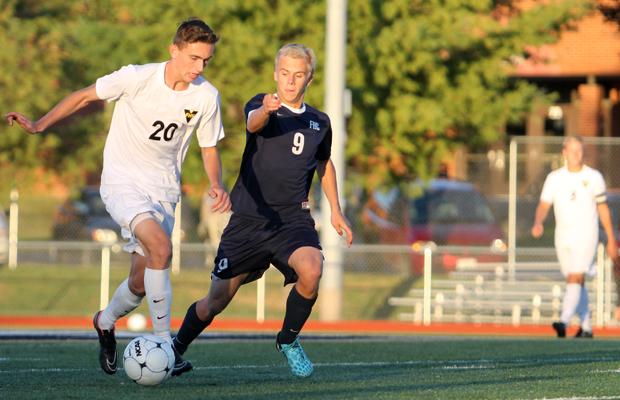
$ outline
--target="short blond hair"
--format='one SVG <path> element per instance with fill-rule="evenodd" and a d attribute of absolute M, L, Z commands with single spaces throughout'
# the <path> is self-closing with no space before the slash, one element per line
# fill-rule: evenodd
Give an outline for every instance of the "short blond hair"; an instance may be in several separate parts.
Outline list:
<path fill-rule="evenodd" d="M 310 48 L 302 44 L 290 43 L 292 44 L 287 44 L 280 48 L 276 55 L 275 60 L 275 64 L 276 70 L 278 65 L 279 59 L 284 56 L 288 56 L 294 58 L 305 58 L 305 59 L 310 70 L 310 78 L 312 78 L 316 67 L 316 57 L 314 51 Z"/>

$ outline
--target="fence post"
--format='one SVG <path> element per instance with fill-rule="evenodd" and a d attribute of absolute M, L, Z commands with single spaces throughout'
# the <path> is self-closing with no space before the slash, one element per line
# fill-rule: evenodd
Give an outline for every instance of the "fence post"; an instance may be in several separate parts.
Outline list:
<path fill-rule="evenodd" d="M 613 278 L 613 266 L 612 260 L 608 257 L 606 257 L 605 262 L 605 280 L 604 289 L 605 304 L 604 325 L 607 326 L 609 325 L 612 319 L 613 311 L 614 307 L 612 303 L 612 285 L 614 285 Z"/>
<path fill-rule="evenodd" d="M 257 280 L 257 296 L 256 321 L 259 323 L 263 323 L 265 319 L 265 306 L 266 280 L 265 276 L 267 272 L 266 270 L 262 277 Z"/>
<path fill-rule="evenodd" d="M 13 188 L 10 193 L 10 198 L 11 202 L 9 212 L 9 238 L 8 265 L 9 269 L 14 270 L 17 268 L 17 258 L 18 236 L 18 220 L 19 206 L 18 202 L 19 198 L 19 193 L 17 189 Z"/>
<path fill-rule="evenodd" d="M 432 271 L 432 253 L 434 248 L 436 248 L 435 244 L 429 241 L 424 247 L 424 273 L 423 306 L 423 324 L 427 326 L 431 324 L 431 293 Z"/>
<path fill-rule="evenodd" d="M 101 261 L 101 268 L 100 291 L 100 310 L 103 310 L 107 306 L 109 298 L 109 286 L 110 264 L 110 245 L 105 244 L 102 246 Z"/>
<path fill-rule="evenodd" d="M 509 186 L 508 231 L 508 275 L 510 280 L 514 282 L 515 276 L 516 250 L 516 221 L 517 207 L 516 203 L 517 193 L 517 143 L 514 138 L 510 141 L 509 148 Z"/>
<path fill-rule="evenodd" d="M 175 275 L 179 275 L 180 271 L 181 247 L 181 220 L 182 199 L 180 199 L 176 206 L 175 211 L 175 222 L 173 228 L 171 237 L 172 247 L 171 272 Z"/>
<path fill-rule="evenodd" d="M 602 243 L 599 243 L 597 248 L 596 269 L 596 326 L 601 328 L 604 324 L 604 286 L 605 278 L 604 280 L 605 270 L 605 249 Z"/>

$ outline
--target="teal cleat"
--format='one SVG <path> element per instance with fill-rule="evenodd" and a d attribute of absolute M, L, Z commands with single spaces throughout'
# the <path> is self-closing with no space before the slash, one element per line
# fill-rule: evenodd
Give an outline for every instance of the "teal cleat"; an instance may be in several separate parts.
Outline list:
<path fill-rule="evenodd" d="M 300 343 L 297 337 L 292 344 L 281 344 L 276 342 L 276 346 L 280 352 L 282 352 L 286 358 L 291 369 L 292 374 L 298 377 L 309 377 L 313 372 L 313 366 L 311 362 L 308 358 Z"/>

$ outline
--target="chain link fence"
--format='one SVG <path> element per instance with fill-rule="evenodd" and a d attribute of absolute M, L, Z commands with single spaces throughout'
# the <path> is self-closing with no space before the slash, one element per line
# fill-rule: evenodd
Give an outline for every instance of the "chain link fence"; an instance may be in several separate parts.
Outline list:
<path fill-rule="evenodd" d="M 533 318 L 526 304 L 536 303 L 534 288 L 544 286 L 546 291 L 539 295 L 547 310 L 557 311 L 552 303 L 561 293 L 565 284 L 558 272 L 553 244 L 553 217 L 551 212 L 546 224 L 545 237 L 533 241 L 529 233 L 543 181 L 550 171 L 562 165 L 561 150 L 563 137 L 518 137 L 512 141 L 512 152 L 497 148 L 484 154 L 467 154 L 459 163 L 460 178 L 470 183 L 466 190 L 481 196 L 475 200 L 460 196 L 432 197 L 425 208 L 421 208 L 420 194 L 402 197 L 403 201 L 390 203 L 389 191 L 383 192 L 382 197 L 356 194 L 346 212 L 353 225 L 357 240 L 351 248 L 342 247 L 342 265 L 346 282 L 356 282 L 358 286 L 345 284 L 343 296 L 364 299 L 364 293 L 350 293 L 366 285 L 385 283 L 384 290 L 364 306 L 374 310 L 372 318 L 401 318 L 403 304 L 390 303 L 391 298 L 408 298 L 406 304 L 421 304 L 424 272 L 424 247 L 431 242 L 433 246 L 431 291 L 435 294 L 429 300 L 434 308 L 443 301 L 443 308 L 430 318 L 436 321 L 493 321 L 499 323 L 514 323 L 515 306 L 520 306 L 522 315 L 529 311 L 531 319 L 521 318 L 522 322 L 545 323 L 556 314 L 543 314 L 541 318 Z M 76 194 L 56 203 L 45 225 L 27 201 L 11 200 L 11 214 L 19 221 L 17 233 L 23 229 L 40 233 L 37 240 L 0 236 L 0 249 L 13 249 L 14 264 L 98 268 L 108 258 L 110 267 L 128 269 L 131 257 L 123 252 L 119 228 L 106 213 L 96 187 L 76 188 Z M 172 272 L 195 271 L 210 272 L 217 244 L 201 233 L 200 201 L 182 201 Z M 601 171 L 607 183 L 610 206 L 616 228 L 620 215 L 620 171 L 614 169 L 614 154 L 619 150 L 620 140 L 613 138 L 585 138 L 585 163 Z M 412 213 L 430 220 L 432 216 L 444 219 L 432 229 L 447 231 L 439 240 L 429 236 L 416 238 Z M 479 275 L 491 286 L 501 280 L 506 291 L 520 288 L 515 298 L 501 299 L 501 293 L 476 283 Z M 605 278 L 606 321 L 616 300 L 615 287 L 608 274 Z M 476 214 L 482 215 L 486 228 L 493 227 L 491 236 L 482 236 L 480 224 L 469 223 L 461 226 L 453 220 L 470 218 Z M 422 324 L 421 314 L 413 306 L 407 319 Z M 510 225 L 509 210 L 511 194 L 515 200 L 515 223 Z M 509 247 L 510 237 L 514 238 L 515 258 L 511 264 Z M 489 211 L 476 211 L 471 204 L 488 206 Z M 505 312 L 499 313 L 497 305 L 505 301 Z M 471 308 L 466 299 L 479 299 Z M 596 282 L 591 282 L 591 291 L 597 291 Z M 486 290 L 487 298 L 480 297 L 480 290 Z M 348 313 L 351 318 L 368 318 Z M 511 186 L 511 165 L 515 167 Z"/>

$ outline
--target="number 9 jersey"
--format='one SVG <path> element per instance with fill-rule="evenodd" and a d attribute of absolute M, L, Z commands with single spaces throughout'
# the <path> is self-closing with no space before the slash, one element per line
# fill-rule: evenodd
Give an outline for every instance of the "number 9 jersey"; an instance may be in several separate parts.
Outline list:
<path fill-rule="evenodd" d="M 307 211 L 308 194 L 318 162 L 328 160 L 331 154 L 332 131 L 328 115 L 302 103 L 300 110 L 283 105 L 277 111 L 270 114 L 267 124 L 259 131 L 254 133 L 246 132 L 246 143 L 238 179 L 230 195 L 234 212 L 240 215 L 271 220 L 289 220 Z M 264 94 L 258 94 L 247 103 L 245 109 L 246 122 L 250 113 L 262 106 Z"/>
<path fill-rule="evenodd" d="M 216 88 L 200 75 L 185 90 L 176 91 L 166 85 L 164 78 L 166 62 L 142 65 L 129 65 L 96 80 L 96 91 L 99 99 L 116 102 L 104 150 L 103 170 L 101 181 L 102 185 L 135 185 L 154 199 L 176 203 L 180 197 L 181 166 L 188 149 L 192 133 L 196 130 L 200 147 L 213 147 L 225 136 L 221 118 L 219 93 Z"/>

